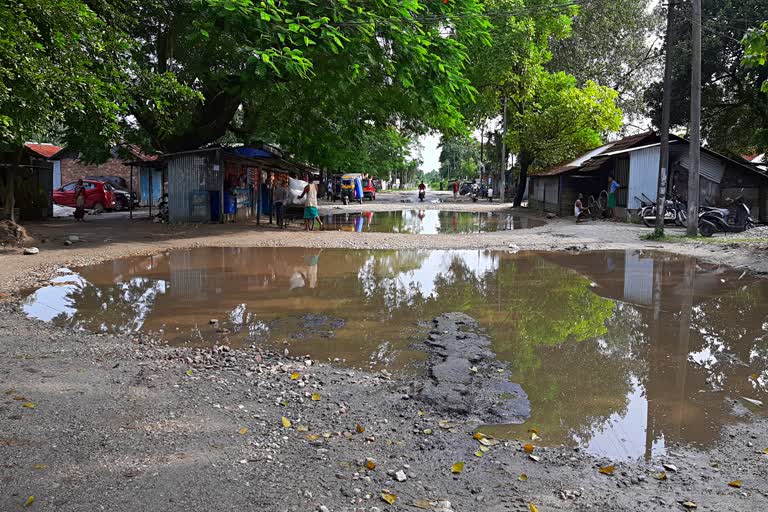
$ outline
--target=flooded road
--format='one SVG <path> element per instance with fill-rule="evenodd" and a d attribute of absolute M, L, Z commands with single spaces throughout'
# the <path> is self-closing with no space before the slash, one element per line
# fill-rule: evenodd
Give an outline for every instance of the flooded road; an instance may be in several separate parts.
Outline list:
<path fill-rule="evenodd" d="M 523 425 L 482 427 L 487 434 L 523 438 L 530 427 L 539 430 L 543 444 L 580 446 L 591 453 L 618 458 L 636 458 L 663 453 L 676 443 L 706 444 L 717 438 L 721 425 L 760 411 L 743 398 L 768 400 L 768 283 L 732 270 L 705 265 L 684 257 L 633 252 L 557 253 L 509 253 L 482 251 L 363 251 L 280 248 L 206 248 L 119 260 L 61 275 L 51 285 L 31 293 L 23 307 L 28 315 L 63 325 L 104 332 L 159 332 L 174 344 L 268 344 L 317 358 L 344 359 L 346 365 L 416 371 L 425 354 L 418 345 L 428 330 L 430 319 L 444 312 L 461 311 L 478 320 L 492 337 L 494 353 L 511 364 L 513 379 L 522 385 L 530 400 L 531 418 Z"/>
<path fill-rule="evenodd" d="M 545 225 L 544 221 L 514 215 L 504 212 L 479 212 L 432 210 L 406 210 L 398 211 L 360 212 L 324 215 L 325 229 L 358 232 L 374 232 L 420 234 L 482 233 L 535 228 Z"/>

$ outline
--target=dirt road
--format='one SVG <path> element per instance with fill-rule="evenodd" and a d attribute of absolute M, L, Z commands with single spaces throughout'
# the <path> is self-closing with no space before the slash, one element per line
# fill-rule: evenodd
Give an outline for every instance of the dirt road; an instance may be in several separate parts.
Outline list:
<path fill-rule="evenodd" d="M 768 510 L 768 423 L 764 419 L 725 428 L 721 442 L 706 451 L 671 445 L 668 455 L 645 462 L 603 461 L 570 448 L 537 448 L 527 454 L 524 441 L 499 441 L 473 436 L 482 418 L 442 410 L 439 404 L 422 401 L 406 376 L 367 372 L 306 359 L 302 354 L 271 353 L 256 346 L 241 350 L 219 347 L 203 350 L 163 347 L 148 336 L 95 334 L 58 328 L 25 318 L 15 299 L 19 291 L 49 278 L 57 267 L 81 265 L 123 256 L 198 246 L 285 246 L 361 248 L 469 248 L 561 250 L 568 249 L 664 249 L 768 273 L 764 241 L 731 244 L 642 242 L 643 228 L 603 222 L 576 226 L 571 220 L 550 219 L 544 228 L 473 235 L 401 235 L 365 233 L 281 231 L 247 225 L 172 226 L 104 217 L 76 225 L 66 220 L 28 226 L 41 253 L 25 257 L 19 249 L 6 249 L 0 256 L 0 288 L 6 295 L 0 315 L 0 510 L 97 511 L 261 510 L 265 511 L 432 511 L 669 510 L 722 510 Z M 502 209 L 506 206 L 431 203 L 424 208 Z M 397 199 L 364 208 L 397 209 L 405 206 Z M 79 238 L 69 246 L 63 243 L 72 234 Z"/>

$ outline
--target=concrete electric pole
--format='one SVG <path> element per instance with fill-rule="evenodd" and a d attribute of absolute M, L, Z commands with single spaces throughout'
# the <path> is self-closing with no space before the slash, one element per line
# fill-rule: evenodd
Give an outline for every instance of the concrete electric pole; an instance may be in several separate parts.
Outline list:
<path fill-rule="evenodd" d="M 701 82 L 701 25 L 702 21 L 701 0 L 693 0 L 692 19 L 692 57 L 691 80 L 690 129 L 690 143 L 688 181 L 688 214 L 687 235 L 693 237 L 698 235 L 699 186 L 700 156 Z"/>

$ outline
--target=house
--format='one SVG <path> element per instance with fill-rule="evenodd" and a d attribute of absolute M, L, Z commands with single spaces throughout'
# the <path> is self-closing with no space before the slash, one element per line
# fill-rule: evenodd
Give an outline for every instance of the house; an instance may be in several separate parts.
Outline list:
<path fill-rule="evenodd" d="M 599 197 L 601 191 L 607 189 L 607 178 L 612 175 L 621 186 L 616 193 L 618 217 L 629 217 L 640 209 L 643 201 L 656 200 L 660 153 L 660 140 L 658 135 L 652 132 L 627 137 L 606 144 L 588 152 L 569 162 L 562 164 L 530 177 L 529 208 L 562 216 L 573 216 L 573 203 L 580 192 L 586 199 L 590 196 Z M 702 205 L 723 206 L 727 198 L 742 196 L 751 208 L 753 216 L 763 222 L 768 222 L 768 176 L 747 162 L 735 160 L 703 147 L 701 153 L 699 200 Z M 675 193 L 683 200 L 687 200 L 687 191 L 689 142 L 681 137 L 671 136 L 668 182 L 668 194 Z"/>
<path fill-rule="evenodd" d="M 265 145 L 253 146 L 216 146 L 195 150 L 163 155 L 162 160 L 166 166 L 168 189 L 169 221 L 173 223 L 223 221 L 227 218 L 238 220 L 253 218 L 260 222 L 260 215 L 271 215 L 270 186 L 273 182 L 287 180 L 290 175 L 303 178 L 314 169 L 285 159 L 277 148 Z"/>
<path fill-rule="evenodd" d="M 54 171 L 55 163 L 53 159 L 63 148 L 52 144 L 34 143 L 27 143 L 17 151 L 0 152 L 0 218 L 9 218 L 15 221 L 24 221 L 45 219 L 53 215 L 52 194 L 54 187 Z"/>

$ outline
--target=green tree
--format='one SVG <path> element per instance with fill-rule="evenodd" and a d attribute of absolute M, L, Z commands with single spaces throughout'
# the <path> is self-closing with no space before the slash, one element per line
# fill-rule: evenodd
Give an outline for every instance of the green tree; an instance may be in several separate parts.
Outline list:
<path fill-rule="evenodd" d="M 743 39 L 743 43 L 745 47 L 745 53 L 743 61 L 744 65 L 748 67 L 760 68 L 768 65 L 768 21 L 761 24 L 759 28 L 753 29 L 748 32 Z M 768 93 L 768 77 L 762 84 L 762 91 Z"/>
<path fill-rule="evenodd" d="M 122 108 L 124 69 L 118 65 L 128 48 L 119 31 L 111 31 L 84 0 L 32 0 L 22 2 L 3 2 L 0 6 L 0 152 L 11 152 L 13 163 L 19 164 L 24 143 L 30 139 L 51 138 L 83 152 L 86 158 L 99 158 L 119 138 L 119 116 L 125 112 Z M 14 206 L 13 191 L 14 167 L 5 167 L 2 174 L 6 193 L 3 202 L 6 212 L 11 214 Z"/>
<path fill-rule="evenodd" d="M 447 179 L 472 178 L 478 176 L 478 166 L 480 162 L 480 155 L 479 146 L 476 140 L 466 136 L 458 137 L 442 137 L 440 144 L 441 151 L 439 156 L 440 168 L 440 176 Z"/>
<path fill-rule="evenodd" d="M 712 0 L 703 3 L 702 56 L 702 138 L 714 149 L 731 154 L 740 154 L 765 151 L 768 147 L 768 96 L 760 90 L 768 76 L 768 66 L 742 66 L 746 54 L 742 41 L 745 34 L 768 20 L 768 3 L 762 0 L 745 0 L 738 2 L 727 0 Z M 684 131 L 689 123 L 691 11 L 689 2 L 672 3 L 674 19 L 672 29 L 675 35 L 675 42 L 671 54 L 673 71 L 671 122 Z M 661 116 L 662 83 L 657 82 L 650 87 L 645 96 L 653 119 L 658 126 Z"/>
<path fill-rule="evenodd" d="M 545 67 L 551 72 L 563 71 L 576 77 L 580 87 L 590 81 L 614 89 L 619 93 L 617 103 L 629 119 L 646 118 L 644 95 L 647 86 L 658 74 L 661 63 L 659 48 L 659 36 L 663 23 L 660 7 L 650 9 L 648 0 L 594 0 L 580 5 L 578 14 L 574 17 L 570 37 L 553 40 L 551 44 L 553 58 Z"/>

